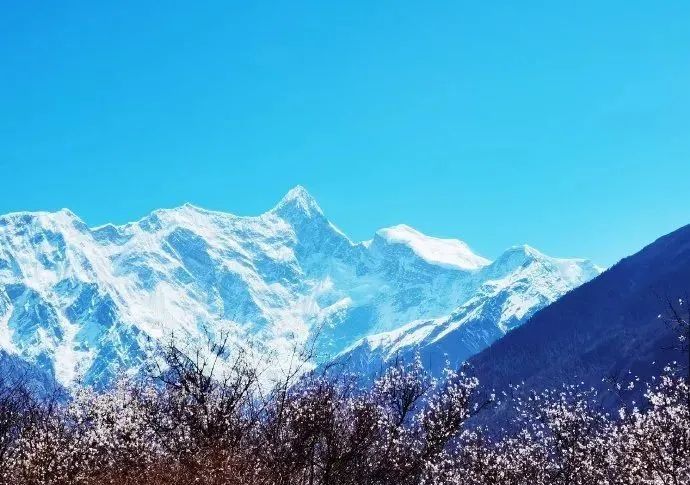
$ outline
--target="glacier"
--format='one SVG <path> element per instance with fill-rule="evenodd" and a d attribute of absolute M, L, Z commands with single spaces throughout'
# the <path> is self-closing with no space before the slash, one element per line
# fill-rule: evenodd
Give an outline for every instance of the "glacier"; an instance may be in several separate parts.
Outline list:
<path fill-rule="evenodd" d="M 241 216 L 202 209 L 188 203 L 178 208 L 157 210 L 138 221 L 119 226 L 111 224 L 90 228 L 71 211 L 11 213 L 0 217 L 0 350 L 7 355 L 34 364 L 65 386 L 85 385 L 104 386 L 122 373 L 136 373 L 159 348 L 173 338 L 195 345 L 225 334 L 236 349 L 259 343 L 261 351 L 280 358 L 316 335 L 320 362 L 335 359 L 370 366 L 403 352 L 419 351 L 460 361 L 476 353 L 567 292 L 598 275 L 602 270 L 587 259 L 553 259 L 527 246 L 512 247 L 492 262 L 474 253 L 467 244 L 459 240 L 433 238 L 404 225 L 378 230 L 370 241 L 353 242 L 327 218 L 313 197 L 301 185 L 290 190 L 275 207 L 258 216 Z"/>

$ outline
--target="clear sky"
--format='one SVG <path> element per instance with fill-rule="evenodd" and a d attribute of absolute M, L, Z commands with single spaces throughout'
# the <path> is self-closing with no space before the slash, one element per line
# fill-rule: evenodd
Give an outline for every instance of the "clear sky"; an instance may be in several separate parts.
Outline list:
<path fill-rule="evenodd" d="M 313 194 L 331 220 L 355 240 L 369 239 L 377 228 L 405 222 L 431 235 L 461 238 L 490 259 L 508 246 L 526 242 L 554 256 L 586 256 L 607 265 L 690 220 L 690 2 L 608 1 L 549 2 L 291 1 L 280 2 L 8 1 L 2 3 L 0 19 L 0 212 L 70 208 L 90 225 L 136 220 L 154 209 L 188 203 L 249 216 L 270 208 L 290 187 L 301 183 Z"/>

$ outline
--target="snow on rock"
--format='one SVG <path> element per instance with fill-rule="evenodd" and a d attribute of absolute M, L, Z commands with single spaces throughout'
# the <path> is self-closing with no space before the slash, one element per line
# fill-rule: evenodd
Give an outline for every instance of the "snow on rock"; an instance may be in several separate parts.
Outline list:
<path fill-rule="evenodd" d="M 475 254 L 462 241 L 429 237 L 405 225 L 379 231 L 369 243 L 354 243 L 326 218 L 319 205 L 302 186 L 294 187 L 274 208 L 258 216 L 246 217 L 206 210 L 187 204 L 177 208 L 157 210 L 138 221 L 120 226 L 111 224 L 90 228 L 70 211 L 7 214 L 0 217 L 0 350 L 33 363 L 68 386 L 78 383 L 105 385 L 121 372 L 136 372 L 148 356 L 173 336 L 187 345 L 202 344 L 209 336 L 228 335 L 235 347 L 257 342 L 263 351 L 281 355 L 319 331 L 319 353 L 324 360 L 364 341 L 379 341 L 378 348 L 390 353 L 392 348 L 406 349 L 429 342 L 451 341 L 461 329 L 472 327 L 472 350 L 516 326 L 535 310 L 598 273 L 592 264 L 583 260 L 558 260 L 527 249 L 510 250 L 493 263 Z"/>
<path fill-rule="evenodd" d="M 601 268 L 584 259 L 562 259 L 549 257 L 528 245 L 511 247 L 495 261 L 482 268 L 477 276 L 481 283 L 470 297 L 446 317 L 415 321 L 390 331 L 369 335 L 352 344 L 334 359 L 366 374 L 375 372 L 385 363 L 397 358 L 411 359 L 419 352 L 427 366 L 433 370 L 440 370 L 448 360 L 453 365 L 458 365 L 523 323 L 539 310 L 552 303 L 564 294 L 601 273 Z"/>

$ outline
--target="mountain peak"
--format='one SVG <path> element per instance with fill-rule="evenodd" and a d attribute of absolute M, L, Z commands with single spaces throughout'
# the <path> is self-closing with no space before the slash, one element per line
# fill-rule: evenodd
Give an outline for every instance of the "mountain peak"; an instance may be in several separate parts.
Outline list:
<path fill-rule="evenodd" d="M 34 218 L 42 217 L 45 218 L 59 218 L 63 217 L 73 219 L 79 219 L 70 209 L 63 208 L 56 211 L 46 211 L 42 210 L 36 211 L 16 211 L 0 215 L 0 218 L 9 220 L 11 219 Z"/>
<path fill-rule="evenodd" d="M 524 244 L 510 247 L 506 250 L 496 259 L 492 265 L 492 271 L 502 275 L 511 272 L 520 267 L 538 261 L 543 261 L 550 258 L 531 246 Z"/>
<path fill-rule="evenodd" d="M 273 209 L 272 212 L 278 213 L 281 217 L 292 216 L 300 214 L 308 217 L 319 216 L 323 216 L 323 212 L 316 201 L 303 186 L 297 185 L 288 192 Z"/>
<path fill-rule="evenodd" d="M 69 209 L 64 208 L 53 212 L 47 211 L 28 211 L 14 212 L 3 215 L 0 215 L 0 226 L 7 225 L 25 226 L 29 225 L 55 231 L 61 228 L 75 228 L 80 231 L 84 231 L 87 227 L 84 222 Z"/>
<path fill-rule="evenodd" d="M 488 265 L 489 261 L 482 257 L 473 253 L 466 243 L 457 239 L 444 239 L 428 236 L 405 224 L 401 224 L 377 231 L 376 235 L 391 244 L 402 244 L 407 246 L 421 258 L 432 264 L 446 266 L 466 270 L 472 270 Z"/>
<path fill-rule="evenodd" d="M 543 253 L 535 248 L 526 244 L 522 244 L 520 245 L 516 245 L 511 247 L 505 251 L 505 254 L 509 254 L 520 255 L 524 256 L 525 258 L 534 259 L 545 257 Z"/>
<path fill-rule="evenodd" d="M 500 277 L 513 272 L 522 267 L 527 267 L 533 264 L 538 264 L 552 271 L 556 271 L 563 278 L 576 286 L 597 276 L 603 271 L 589 260 L 578 258 L 558 258 L 549 256 L 530 246 L 525 244 L 508 248 L 494 262 L 489 269 L 493 277 Z"/>

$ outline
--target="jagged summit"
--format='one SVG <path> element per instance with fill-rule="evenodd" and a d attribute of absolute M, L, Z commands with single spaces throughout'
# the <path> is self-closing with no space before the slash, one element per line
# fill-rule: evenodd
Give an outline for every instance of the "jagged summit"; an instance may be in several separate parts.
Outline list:
<path fill-rule="evenodd" d="M 289 191 L 271 211 L 282 216 L 289 216 L 302 215 L 309 217 L 323 216 L 323 212 L 316 201 L 303 186 L 297 185 Z"/>
<path fill-rule="evenodd" d="M 303 186 L 297 185 L 286 193 L 284 197 L 272 208 L 257 216 L 236 215 L 232 213 L 224 211 L 207 209 L 190 202 L 186 202 L 179 206 L 168 208 L 160 208 L 154 210 L 137 221 L 120 224 L 107 223 L 91 228 L 95 231 L 100 231 L 106 228 L 120 229 L 134 225 L 148 224 L 152 221 L 162 218 L 171 221 L 189 220 L 201 216 L 206 216 L 227 219 L 253 219 L 268 214 L 275 214 L 287 220 L 298 218 L 312 218 L 318 216 L 323 216 L 323 212 L 316 201 Z M 32 215 L 40 214 L 35 212 L 15 213 L 19 215 L 25 214 Z M 72 214 L 67 208 L 62 210 Z M 44 213 L 48 215 L 57 213 Z"/>

